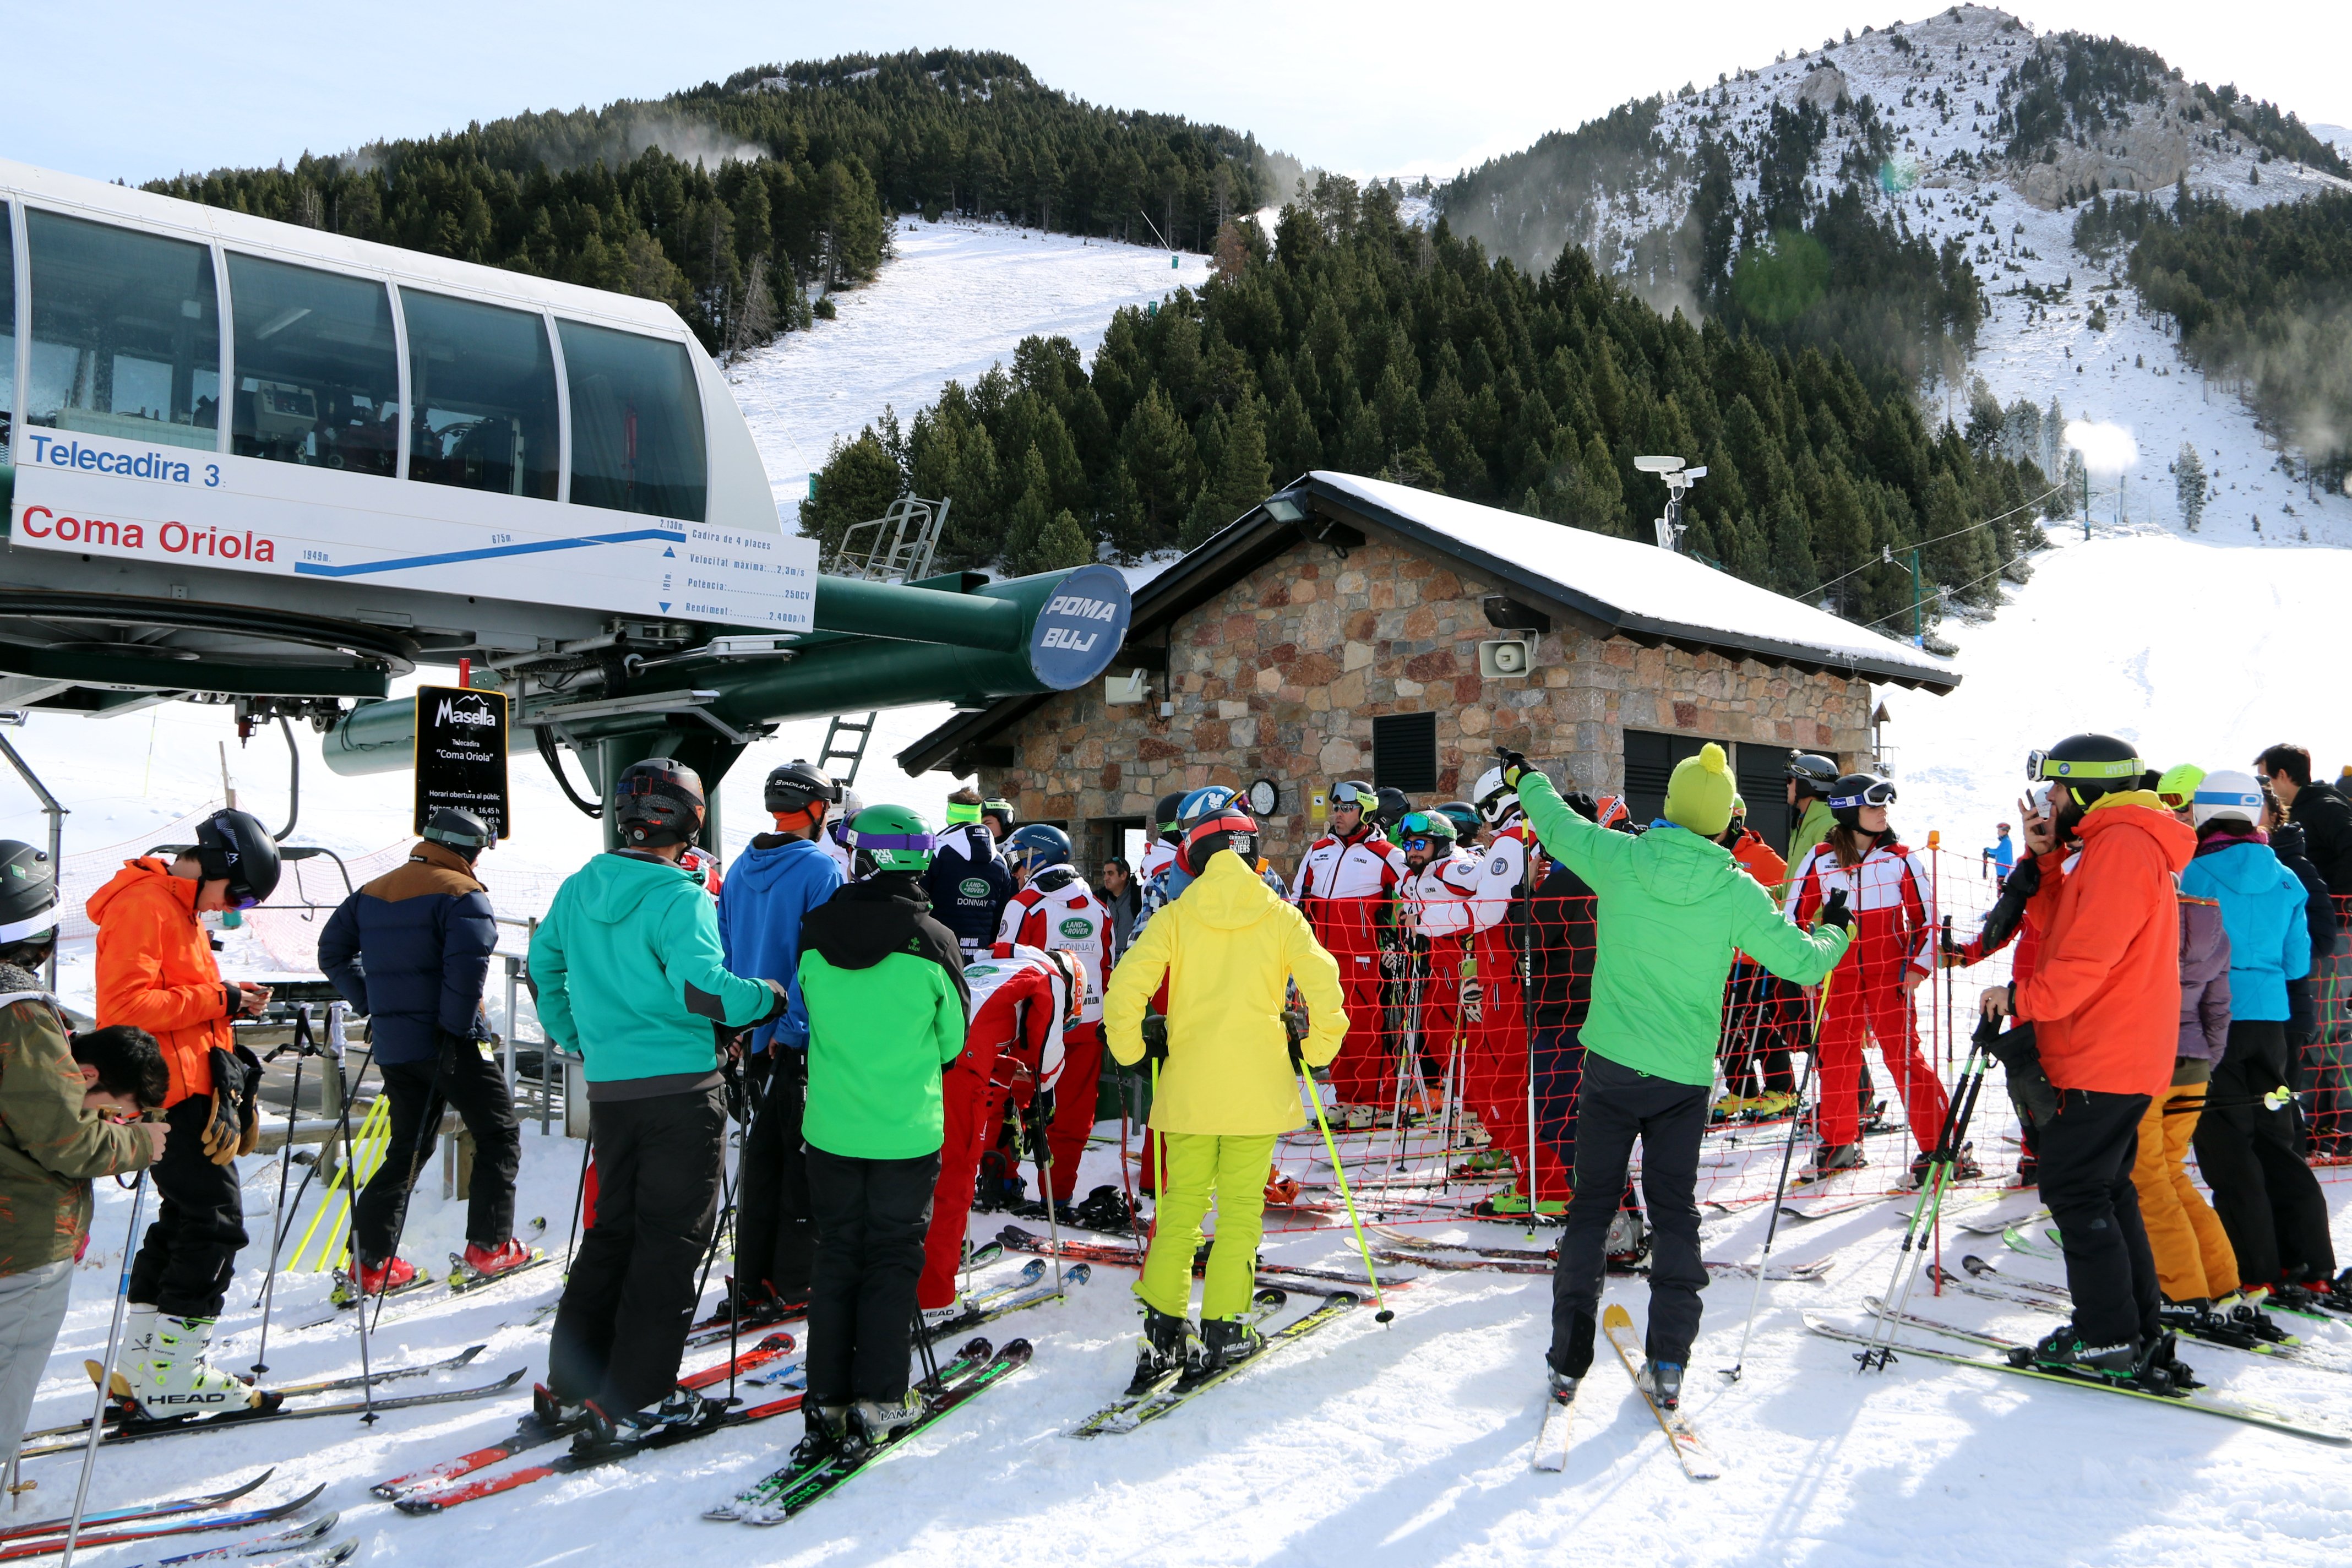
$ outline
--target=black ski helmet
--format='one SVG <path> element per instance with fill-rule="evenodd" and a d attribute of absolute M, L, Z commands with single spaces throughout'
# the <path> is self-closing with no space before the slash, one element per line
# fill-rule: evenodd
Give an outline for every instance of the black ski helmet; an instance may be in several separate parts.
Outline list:
<path fill-rule="evenodd" d="M 56 873 L 47 851 L 16 840 L 0 840 L 0 948 L 53 939 L 58 922 Z"/>
<path fill-rule="evenodd" d="M 1857 773 L 1842 776 L 1828 787 L 1825 797 L 1838 824 L 1848 828 L 1859 828 L 1859 811 L 1864 805 L 1890 806 L 1896 798 L 1896 787 L 1890 782 L 1872 774 Z"/>
<path fill-rule="evenodd" d="M 1787 776 L 1796 782 L 1801 800 L 1807 795 L 1826 797 L 1842 776 L 1834 760 L 1822 754 L 1791 752 L 1787 767 Z"/>
<path fill-rule="evenodd" d="M 1385 829 L 1393 829 L 1412 809 L 1409 799 L 1402 790 L 1392 786 L 1380 786 L 1376 792 L 1377 805 L 1370 815 L 1373 821 Z"/>
<path fill-rule="evenodd" d="M 763 806 L 771 815 L 788 815 L 806 810 L 811 804 L 821 801 L 830 807 L 841 805 L 842 786 L 819 769 L 803 760 L 796 759 L 772 770 L 764 782 Z"/>
<path fill-rule="evenodd" d="M 277 843 L 257 818 L 241 810 L 223 809 L 196 827 L 197 843 L 194 848 L 204 879 L 226 881 L 228 903 L 234 908 L 247 909 L 268 899 L 279 880 L 281 868 Z"/>
<path fill-rule="evenodd" d="M 1152 825 L 1160 832 L 1171 835 L 1179 826 L 1181 818 L 1181 806 L 1185 792 L 1178 791 L 1164 795 L 1155 802 L 1152 810 Z"/>
<path fill-rule="evenodd" d="M 2028 775 L 2036 782 L 2048 781 L 2059 785 L 2059 819 L 2062 824 L 2074 823 L 2099 798 L 2112 792 L 2138 788 L 2147 767 L 2130 742 L 2105 733 L 2085 732 L 2068 736 L 2045 751 L 2036 751 L 2029 754 Z"/>
<path fill-rule="evenodd" d="M 658 847 L 692 841 L 698 834 L 705 817 L 706 799 L 700 779 L 693 768 L 669 758 L 658 757 L 630 764 L 614 783 L 614 816 L 624 843 L 631 847 Z"/>
<path fill-rule="evenodd" d="M 492 836 L 484 822 L 473 812 L 462 808 L 444 806 L 436 809 L 427 820 L 421 835 L 424 839 L 447 847 L 471 861 L 492 842 Z"/>

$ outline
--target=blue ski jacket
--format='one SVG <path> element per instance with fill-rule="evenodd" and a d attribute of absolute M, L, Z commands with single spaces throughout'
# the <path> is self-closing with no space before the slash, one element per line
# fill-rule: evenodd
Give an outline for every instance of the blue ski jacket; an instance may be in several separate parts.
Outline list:
<path fill-rule="evenodd" d="M 837 863 L 818 843 L 793 838 L 765 848 L 757 838 L 730 867 L 716 908 L 726 968 L 735 973 L 776 981 L 787 986 L 790 1005 L 786 1016 L 754 1031 L 751 1048 L 763 1051 L 779 1043 L 787 1049 L 805 1050 L 810 1036 L 799 978 L 802 923 L 809 911 L 824 903 L 844 880 Z"/>
<path fill-rule="evenodd" d="M 2311 941 L 2305 912 L 2305 896 L 2302 883 L 2280 863 L 2269 845 L 2250 839 L 2217 842 L 2208 837 L 2179 879 L 2183 894 L 2219 900 L 2230 942 L 2231 1015 L 2233 1020 L 2288 1020 L 2290 1013 L 2285 982 L 2310 973 Z"/>

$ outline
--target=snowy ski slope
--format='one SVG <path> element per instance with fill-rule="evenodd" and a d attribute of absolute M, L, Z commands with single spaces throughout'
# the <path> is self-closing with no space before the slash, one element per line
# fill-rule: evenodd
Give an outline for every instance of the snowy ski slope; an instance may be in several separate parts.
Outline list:
<path fill-rule="evenodd" d="M 1034 1366 L 802 1519 L 771 1532 L 701 1522 L 696 1513 L 761 1473 L 797 1434 L 789 1419 L 420 1520 L 368 1499 L 365 1485 L 502 1434 L 520 1410 L 515 1399 L 395 1415 L 372 1432 L 345 1420 L 151 1444 L 100 1458 L 93 1507 L 215 1486 L 293 1458 L 265 1498 L 321 1482 L 373 1563 L 557 1564 L 605 1559 L 740 1564 L 1665 1563 L 1914 1564 L 2306 1563 L 2339 1560 L 2351 1495 L 2342 1452 L 2183 1414 L 1911 1361 L 1865 1382 L 1842 1348 L 1802 1332 L 1801 1308 L 1855 1315 L 1894 1262 L 1894 1203 L 1782 1231 L 1776 1257 L 1835 1260 L 1828 1283 L 1769 1285 L 1742 1383 L 1722 1384 L 1750 1287 L 1729 1279 L 1710 1289 L 1688 1407 L 1726 1464 L 1722 1481 L 1687 1482 L 1612 1361 L 1597 1363 L 1565 1475 L 1530 1474 L 1549 1281 L 1508 1274 L 1429 1274 L 1391 1298 L 1396 1323 L 1345 1322 L 1141 1434 L 1080 1445 L 1059 1434 L 1122 1384 L 1131 1354 L 1130 1274 L 1107 1268 L 1066 1307 L 1034 1310 L 991 1330 L 1038 1341 Z M 2268 740 L 2305 739 L 2331 772 L 2352 750 L 2331 648 L 2352 582 L 2352 511 L 2287 492 L 2234 404 L 2130 363 L 2161 337 L 2132 320 L 2098 340 L 2060 319 L 2026 327 L 2002 310 L 1979 364 L 2004 397 L 2028 395 L 2135 432 L 2125 517 L 2054 541 L 1995 620 L 1948 627 L 1967 680 L 1952 698 L 1891 694 L 1906 831 L 1938 828 L 1964 855 L 2011 807 L 2025 747 L 2089 725 L 2133 735 L 2157 759 L 2241 764 Z M 786 506 L 830 442 L 893 404 L 908 415 L 950 375 L 971 375 L 1034 330 L 1068 331 L 1088 349 L 1112 307 L 1167 288 L 1166 254 L 947 225 L 902 230 L 898 258 L 840 316 L 741 366 L 738 384 Z M 181 707 L 105 723 L 39 715 L 16 739 L 69 805 L 68 852 L 142 838 L 220 794 L 215 743 L 226 737 L 242 804 L 283 820 L 283 744 L 266 733 L 240 754 L 219 711 Z M 522 1320 L 556 1288 L 542 1271 L 501 1291 L 389 1318 L 373 1348 L 378 1365 L 489 1342 L 478 1369 L 544 1371 L 545 1337 Z M 128 1215 L 128 1194 L 103 1184 L 93 1241 L 35 1421 L 65 1421 L 87 1409 L 79 1357 L 99 1353 Z M 323 772 L 307 738 L 302 837 L 355 854 L 394 843 L 406 827 L 406 779 L 340 780 Z M 535 760 L 517 761 L 522 834 L 494 865 L 556 876 L 593 848 L 593 828 L 558 798 Z M 2188 1359 L 2228 1393 L 2340 1414 L 2342 1381 L 2209 1349 Z M 2159 494 L 2166 454 L 2193 436 L 2222 489 L 2200 537 L 2182 536 Z M 520 1214 L 567 1221 L 578 1147 L 528 1133 Z M 898 779 L 887 754 L 936 719 L 914 709 L 886 717 L 860 787 L 935 810 L 944 778 Z M 772 759 L 813 752 L 823 727 L 798 724 L 744 760 L 725 792 L 730 841 L 758 826 L 757 782 Z M 287 1378 L 358 1370 L 348 1324 L 272 1338 L 271 1366 Z M 404 1251 L 432 1265 L 462 1241 L 463 1213 L 425 1173 Z M 250 1362 L 262 1250 L 249 1247 L 229 1297 L 224 1365 Z M 1755 1191 L 1778 1146 L 1750 1138 L 1706 1173 L 1725 1191 Z M 1753 1257 L 1764 1222 L 1753 1205 L 1706 1223 L 1710 1257 Z M 1345 1268 L 1341 1231 L 1269 1237 L 1269 1257 Z M 2037 1320 L 1949 1297 L 1927 1310 L 2022 1335 Z M 2313 527 L 2309 545 L 2232 517 L 2291 500 Z M 276 1170 L 244 1162 L 249 1230 L 266 1232 Z M 70 1497 L 71 1459 L 31 1461 L 43 1514 Z M 281 1322 L 316 1309 L 320 1276 L 280 1289 Z M 2056 229 L 2029 235 L 2050 266 L 2088 272 Z M 11 794 L 0 830 L 39 841 L 41 819 Z M 1080 1187 L 1117 1179 L 1117 1143 L 1089 1152 Z M 1433 1231 L 1529 1246 L 1511 1226 Z M 86 1556 L 99 1566 L 164 1554 L 128 1546 Z M 1642 1288 L 1617 1281 L 1609 1293 L 1642 1315 Z M 237 942 L 231 972 L 249 973 L 264 955 Z M 2352 1331 L 2321 1326 L 2313 1336 L 2352 1352 Z M 1874 1170 L 1899 1165 L 1900 1148 L 1874 1145 Z M 2347 1185 L 2329 1183 L 2342 1242 Z M 89 994 L 79 953 L 65 989 Z"/>

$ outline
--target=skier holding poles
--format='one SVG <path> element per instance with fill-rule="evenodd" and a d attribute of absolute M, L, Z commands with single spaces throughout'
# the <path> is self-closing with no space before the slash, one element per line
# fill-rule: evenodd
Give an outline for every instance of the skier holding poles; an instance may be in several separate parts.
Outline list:
<path fill-rule="evenodd" d="M 1711 742 L 1673 771 L 1661 822 L 1637 838 L 1610 832 L 1567 807 L 1550 782 L 1517 752 L 1500 752 L 1501 770 L 1547 853 L 1580 876 L 1597 895 L 1598 951 L 1581 1040 L 1585 1052 L 1578 1110 L 1575 1190 L 1555 1272 L 1552 1341 L 1547 1362 L 1554 1399 L 1570 1401 L 1593 1360 L 1608 1226 L 1618 1207 L 1635 1138 L 1643 1142 L 1643 1184 L 1655 1236 L 1643 1391 L 1662 1411 L 1676 1407 L 1707 1278 L 1699 1251 L 1696 1170 L 1721 1028 L 1726 981 L 1735 948 L 1798 984 L 1818 984 L 1847 949 L 1844 909 L 1834 903 L 1811 932 L 1784 922 L 1769 895 L 1713 840 L 1728 824 L 1734 785 L 1724 749 Z"/>
<path fill-rule="evenodd" d="M 1132 1068 L 1150 1055 L 1159 1068 L 1150 1124 L 1166 1139 L 1155 1235 L 1135 1292 L 1144 1304 L 1145 1326 L 1132 1392 L 1145 1391 L 1181 1374 L 1203 1377 L 1255 1354 L 1264 1344 L 1247 1321 L 1263 1215 L 1265 1178 L 1277 1137 L 1306 1121 L 1284 1016 L 1288 985 L 1296 983 L 1308 1011 L 1311 1028 L 1296 1050 L 1303 1068 L 1324 1066 L 1337 1057 L 1349 1030 L 1338 963 L 1312 936 L 1305 920 L 1254 873 L 1257 825 L 1236 805 L 1194 822 L 1179 856 L 1195 881 L 1146 926 L 1112 976 L 1105 1007 L 1108 1043 L 1115 1059 Z M 1220 1221 L 1205 1279 L 1197 1352 L 1187 1358 L 1192 1260 L 1213 1195 Z M 1143 1014 L 1165 978 L 1169 986 L 1164 1044 L 1147 1042 Z"/>

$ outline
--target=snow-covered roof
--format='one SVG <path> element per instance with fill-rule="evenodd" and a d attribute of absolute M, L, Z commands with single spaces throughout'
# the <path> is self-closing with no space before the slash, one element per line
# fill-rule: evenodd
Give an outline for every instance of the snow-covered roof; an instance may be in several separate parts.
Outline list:
<path fill-rule="evenodd" d="M 1288 496 L 1305 494 L 1421 541 L 1509 583 L 1636 637 L 1701 645 L 1736 655 L 1853 670 L 1874 679 L 1948 691 L 1961 679 L 1950 662 L 1669 551 L 1384 481 L 1318 469 L 1290 488 Z"/>

